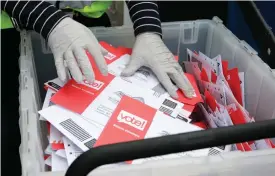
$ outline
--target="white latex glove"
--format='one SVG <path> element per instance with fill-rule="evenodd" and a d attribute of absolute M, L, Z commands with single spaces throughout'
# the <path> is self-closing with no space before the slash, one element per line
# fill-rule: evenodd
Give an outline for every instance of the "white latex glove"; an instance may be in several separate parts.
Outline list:
<path fill-rule="evenodd" d="M 161 83 L 170 95 L 174 98 L 178 98 L 177 92 L 176 94 L 177 89 L 174 85 L 171 80 L 172 79 L 177 86 L 177 87 L 181 89 L 186 96 L 190 98 L 194 96 L 194 90 L 191 84 L 184 74 L 182 68 L 175 59 L 173 54 L 169 50 L 163 42 L 160 36 L 156 34 L 152 33 L 144 33 L 137 36 L 133 49 L 131 59 L 126 68 L 122 71 L 121 76 L 130 76 L 134 74 L 140 67 L 145 66 L 150 68 L 155 74 Z"/>
<path fill-rule="evenodd" d="M 95 60 L 98 67 L 103 75 L 107 75 L 108 73 L 107 65 L 103 56 L 103 55 L 107 54 L 107 51 L 101 47 L 93 33 L 89 29 L 83 25 L 79 23 L 68 17 L 63 19 L 53 30 L 50 34 L 48 40 L 48 44 L 54 56 L 58 76 L 63 82 L 67 82 L 68 77 L 66 69 L 67 66 L 72 76 L 75 81 L 80 82 L 85 79 L 91 83 L 94 81 L 95 77 L 91 64 L 84 50 L 88 50 Z"/>

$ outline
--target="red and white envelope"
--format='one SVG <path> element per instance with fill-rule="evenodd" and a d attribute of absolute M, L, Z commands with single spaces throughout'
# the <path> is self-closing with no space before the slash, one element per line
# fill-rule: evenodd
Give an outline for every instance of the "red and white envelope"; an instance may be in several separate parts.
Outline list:
<path fill-rule="evenodd" d="M 45 83 L 44 84 L 44 89 L 46 90 L 50 89 L 55 92 L 56 92 L 61 89 L 64 85 L 64 84 L 59 78 L 55 78 L 55 79 L 48 81 Z"/>
<path fill-rule="evenodd" d="M 127 95 L 161 111 L 170 115 L 174 117 L 181 116 L 188 118 L 191 114 L 188 108 L 186 109 L 184 104 L 176 101 L 169 96 L 168 94 L 164 94 L 160 96 L 153 91 L 148 89 L 144 89 L 128 82 L 124 80 L 119 77 L 115 77 L 109 74 L 109 76 L 105 77 L 98 76 L 96 81 L 90 85 L 86 83 L 80 84 L 76 83 L 74 80 L 70 80 L 63 88 L 52 97 L 51 101 L 54 103 L 79 114 L 91 121 L 104 127 L 109 119 L 109 118 L 119 102 L 122 96 Z"/>
<path fill-rule="evenodd" d="M 123 95 L 127 95 L 144 102 L 146 104 L 162 111 L 174 117 L 180 116 L 181 117 L 188 118 L 192 112 L 193 106 L 189 106 L 177 101 L 173 99 L 166 93 L 160 95 L 154 91 L 137 85 L 129 82 L 121 77 L 116 77 L 110 73 L 106 76 L 101 75 L 92 58 L 91 60 L 92 66 L 97 80 L 90 84 L 84 80 L 81 85 L 77 83 L 73 80 L 71 80 L 65 85 L 52 97 L 51 101 L 54 103 L 79 114 L 94 122 L 103 126 L 106 124 L 113 111 L 117 105 Z M 195 98 L 190 100 L 196 103 L 198 99 Z M 194 79 L 190 74 L 190 80 Z M 199 93 L 197 97 L 201 97 Z"/>
<path fill-rule="evenodd" d="M 127 77 L 122 77 L 127 81 L 132 83 L 144 88 L 151 89 L 155 91 L 160 94 L 161 94 L 166 92 L 155 75 L 149 68 L 145 67 L 141 67 L 134 75 Z M 120 58 L 117 59 L 108 65 L 108 69 L 109 73 L 114 74 L 112 75 L 120 76 L 121 73 L 128 63 L 129 63 L 130 59 L 129 50 L 131 49 L 126 49 L 126 51 L 122 48 L 118 50 L 114 50 L 117 52 L 121 51 L 121 53 L 124 53 L 124 55 L 120 55 Z M 198 103 L 203 101 L 199 93 L 199 91 L 195 80 L 193 76 L 193 75 L 186 73 L 185 75 L 192 85 L 192 86 L 195 90 L 195 97 L 191 99 L 185 97 L 181 90 L 177 91 L 179 97 L 177 100 L 185 104 L 186 104 L 194 106 Z M 175 60 L 179 58 L 175 56 Z"/>
<path fill-rule="evenodd" d="M 60 131 L 58 131 L 52 124 L 50 127 L 50 138 L 49 142 L 53 151 L 54 149 L 55 151 L 57 150 L 64 149 L 64 144 L 62 139 L 63 135 Z"/>
<path fill-rule="evenodd" d="M 202 129 L 194 125 L 180 121 L 181 120 L 174 119 L 162 113 L 157 110 L 129 97 L 123 96 L 119 104 L 113 113 L 108 123 L 102 132 L 95 145 L 95 147 L 98 146 L 116 143 L 129 141 L 140 140 L 155 137 L 188 132 L 202 130 Z M 209 152 L 209 148 L 193 151 L 184 153 L 180 153 L 162 156 L 158 156 L 158 157 L 154 159 L 177 158 L 188 155 L 191 156 L 207 156 Z M 127 162 L 132 164 L 142 163 L 148 160 L 152 160 L 154 158 L 147 158 Z"/>

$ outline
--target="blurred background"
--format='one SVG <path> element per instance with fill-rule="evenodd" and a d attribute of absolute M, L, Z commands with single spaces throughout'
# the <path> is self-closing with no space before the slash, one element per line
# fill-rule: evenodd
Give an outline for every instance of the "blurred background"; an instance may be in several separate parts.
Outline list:
<path fill-rule="evenodd" d="M 270 32 L 275 33 L 275 11 L 274 13 L 275 5 L 275 1 L 255 1 L 252 6 L 249 1 L 237 2 L 239 1 L 158 1 L 160 11 L 161 21 L 163 22 L 180 21 L 202 19 L 211 19 L 215 16 L 217 16 L 222 20 L 224 25 L 236 35 L 239 39 L 244 40 L 258 52 L 262 59 L 266 61 L 271 67 L 275 67 L 275 61 L 272 60 L 271 54 L 272 48 L 274 54 L 275 44 L 275 39 L 270 36 Z M 130 25 L 131 21 L 129 16 L 127 7 L 123 1 L 114 1 L 113 4 L 108 13 L 112 26 Z M 263 19 L 267 26 L 263 25 L 261 19 Z"/>

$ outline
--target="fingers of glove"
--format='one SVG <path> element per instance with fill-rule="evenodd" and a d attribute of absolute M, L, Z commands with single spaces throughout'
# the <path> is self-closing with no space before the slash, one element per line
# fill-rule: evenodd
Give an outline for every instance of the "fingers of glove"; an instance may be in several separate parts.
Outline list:
<path fill-rule="evenodd" d="M 100 45 L 97 39 L 93 33 L 89 28 L 85 27 L 86 31 L 88 34 L 91 40 L 90 45 L 86 46 L 86 50 L 87 48 L 88 50 L 93 57 L 96 62 L 96 63 L 99 68 L 99 69 L 104 76 L 108 75 L 108 69 L 104 56 L 108 54 L 108 51 Z"/>
<path fill-rule="evenodd" d="M 97 44 L 91 45 L 87 45 L 86 47 L 90 53 L 93 57 L 96 63 L 96 64 L 100 71 L 102 75 L 106 76 L 107 74 L 108 76 L 108 68 L 105 60 L 103 56 L 102 51 L 103 51 L 101 45 L 100 47 L 98 43 Z"/>
<path fill-rule="evenodd" d="M 184 74 L 185 73 L 177 71 L 174 73 L 170 75 L 172 76 L 170 76 L 172 80 L 176 83 L 177 87 L 180 88 L 185 95 L 186 97 L 191 98 L 192 98 L 194 94 L 194 90 L 191 83 L 190 83 L 188 79 Z"/>
<path fill-rule="evenodd" d="M 57 74 L 59 78 L 62 82 L 66 82 L 67 81 L 67 77 L 66 66 L 65 68 L 63 57 L 56 57 L 55 55 L 55 64 L 57 72 Z"/>
<path fill-rule="evenodd" d="M 91 83 L 94 81 L 95 77 L 91 64 L 87 55 L 84 49 L 82 48 L 74 48 L 73 51 L 73 53 L 80 68 L 83 74 L 88 82 Z"/>
<path fill-rule="evenodd" d="M 171 96 L 176 99 L 178 98 L 178 96 L 175 87 L 171 81 L 169 77 L 165 71 L 160 68 L 156 66 L 157 67 L 151 68 L 152 70 L 155 74 L 160 82 L 164 87 L 170 95 Z"/>
<path fill-rule="evenodd" d="M 130 76 L 134 74 L 142 65 L 143 67 L 143 63 L 141 59 L 137 58 L 132 58 L 129 63 L 126 67 L 121 73 L 121 76 Z"/>
<path fill-rule="evenodd" d="M 83 81 L 83 77 L 81 71 L 75 58 L 71 50 L 68 50 L 64 55 L 67 65 L 74 80 L 79 83 L 82 81 Z"/>

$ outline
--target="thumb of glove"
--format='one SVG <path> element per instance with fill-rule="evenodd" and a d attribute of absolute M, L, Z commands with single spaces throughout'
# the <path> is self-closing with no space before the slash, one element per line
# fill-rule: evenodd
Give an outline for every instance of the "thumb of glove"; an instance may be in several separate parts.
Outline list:
<path fill-rule="evenodd" d="M 136 58 L 132 58 L 126 67 L 121 73 L 121 76 L 132 76 L 142 65 L 143 67 L 143 64 L 142 59 Z"/>

